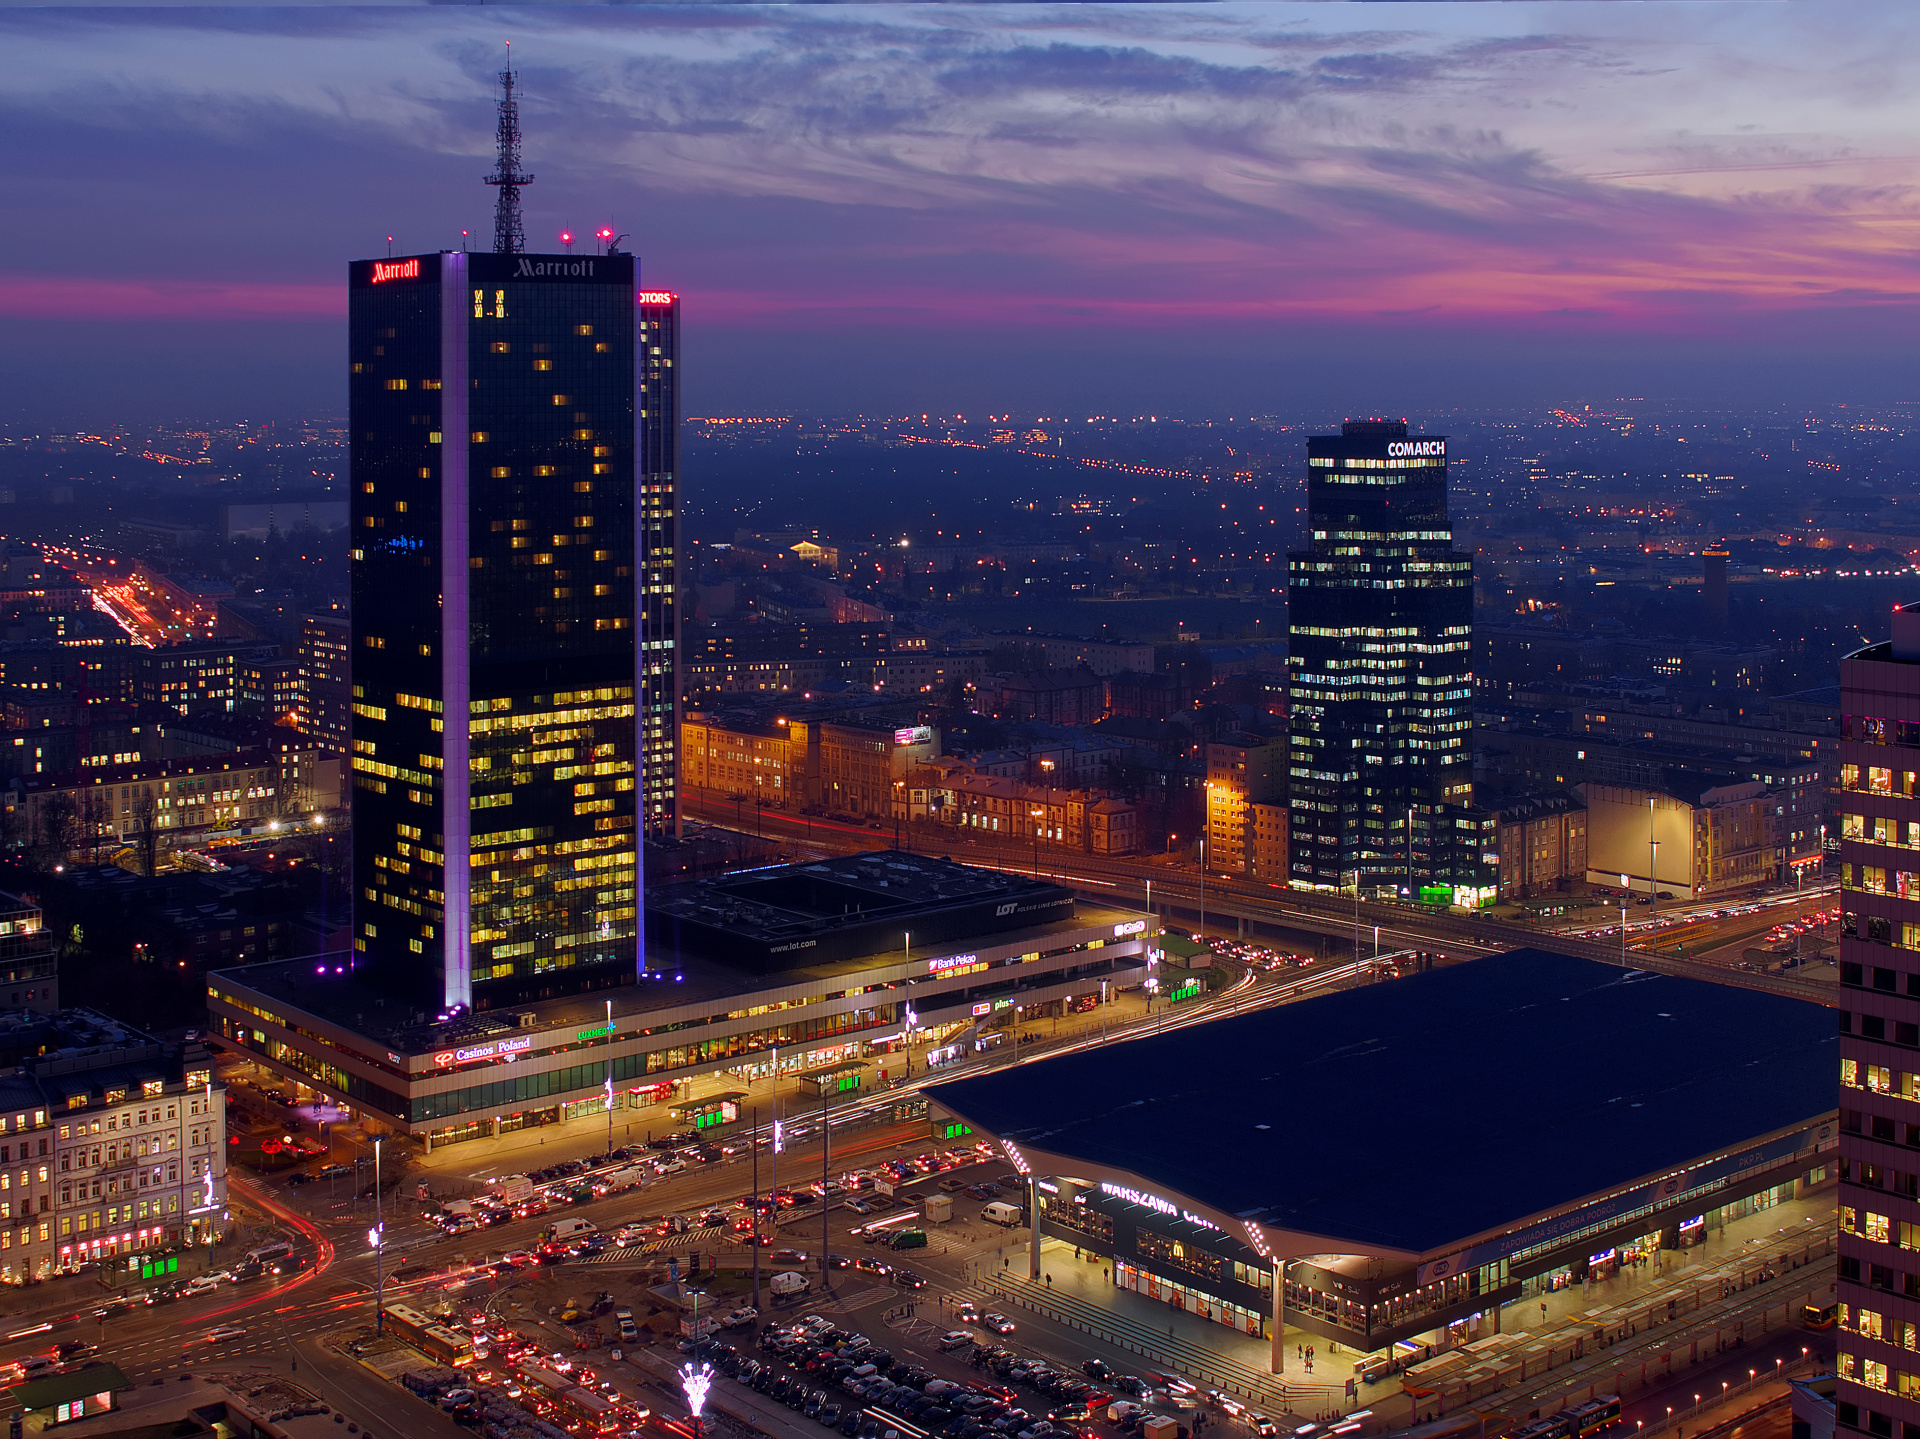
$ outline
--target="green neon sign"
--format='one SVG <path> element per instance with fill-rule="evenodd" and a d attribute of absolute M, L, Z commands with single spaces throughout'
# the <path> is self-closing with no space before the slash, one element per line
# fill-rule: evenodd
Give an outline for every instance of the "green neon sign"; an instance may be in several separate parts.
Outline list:
<path fill-rule="evenodd" d="M 605 1025 L 581 1031 L 577 1035 L 577 1040 L 582 1042 L 610 1035 L 617 1029 L 617 1024 L 611 1023 Z"/>
<path fill-rule="evenodd" d="M 1168 992 L 1168 1001 L 1176 1002 L 1196 997 L 1202 992 L 1203 986 L 1201 981 L 1197 979 L 1191 979 L 1175 987 Z"/>
<path fill-rule="evenodd" d="M 959 1122 L 954 1122 L 946 1125 L 943 1130 L 942 1137 L 952 1139 L 966 1136 L 974 1132 L 969 1125 Z"/>

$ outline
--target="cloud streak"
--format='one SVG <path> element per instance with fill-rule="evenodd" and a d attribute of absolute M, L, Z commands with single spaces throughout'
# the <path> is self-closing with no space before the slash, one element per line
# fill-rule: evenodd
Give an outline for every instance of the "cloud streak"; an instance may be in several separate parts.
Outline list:
<path fill-rule="evenodd" d="M 690 315 L 717 327 L 1026 327 L 1051 333 L 1297 324 L 1736 336 L 1771 316 L 1905 309 L 1920 295 L 1920 204 L 1905 96 L 1920 58 L 1920 22 L 1907 7 L 1867 2 L 1840 27 L 1809 7 L 1584 4 L 1419 5 L 1229 4 L 1210 6 L 663 6 L 635 8 L 0 11 L 12 68 L 0 121 L 30 140 L 19 202 L 1 220 L 0 317 L 335 321 L 343 260 L 377 251 L 391 232 L 402 249 L 435 249 L 487 231 L 492 71 L 510 34 L 523 74 L 530 234 L 587 228 L 609 214 L 642 250 L 649 279 L 686 293 Z"/>

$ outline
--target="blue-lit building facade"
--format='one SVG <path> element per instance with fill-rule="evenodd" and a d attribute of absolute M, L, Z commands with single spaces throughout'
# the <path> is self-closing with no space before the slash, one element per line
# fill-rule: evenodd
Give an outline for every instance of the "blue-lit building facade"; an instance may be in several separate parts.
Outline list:
<path fill-rule="evenodd" d="M 677 455 L 677 303 L 670 294 L 636 292 L 635 257 L 445 252 L 350 265 L 350 353 L 354 964 L 424 1008 L 491 1008 L 633 982 L 637 968 L 638 846 L 643 826 L 671 827 L 673 757 L 654 734 L 672 735 L 674 502 Z"/>

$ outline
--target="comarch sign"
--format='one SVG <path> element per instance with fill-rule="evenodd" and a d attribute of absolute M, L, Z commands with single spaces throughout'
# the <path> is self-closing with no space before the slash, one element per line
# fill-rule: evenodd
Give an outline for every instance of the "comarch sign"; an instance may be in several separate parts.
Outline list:
<path fill-rule="evenodd" d="M 1446 453 L 1445 441 L 1441 439 L 1423 440 L 1389 441 L 1387 453 L 1390 458 L 1444 457 Z"/>

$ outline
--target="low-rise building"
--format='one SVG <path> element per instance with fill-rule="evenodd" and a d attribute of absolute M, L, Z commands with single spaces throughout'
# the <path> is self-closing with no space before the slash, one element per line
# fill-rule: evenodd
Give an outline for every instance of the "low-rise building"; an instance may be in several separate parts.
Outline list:
<path fill-rule="evenodd" d="M 1152 643 L 1015 632 L 993 635 L 995 643 L 1026 651 L 1050 669 L 1087 669 L 1103 679 L 1124 672 L 1153 672 L 1156 659 L 1155 647 Z"/>
<path fill-rule="evenodd" d="M 1588 869 L 1587 814 L 1585 807 L 1567 794 L 1543 794 L 1517 798 L 1497 807 L 1498 896 L 1502 899 L 1526 897 L 1552 891 L 1564 880 L 1584 880 Z"/>
<path fill-rule="evenodd" d="M 1256 838 L 1252 806 L 1284 803 L 1288 775 L 1289 753 L 1287 737 L 1237 731 L 1207 745 L 1205 864 L 1210 868 L 1235 873 L 1251 873 L 1255 862 Z"/>
<path fill-rule="evenodd" d="M 58 1009 L 57 958 L 53 935 L 47 929 L 42 908 L 33 898 L 0 892 L 0 1008 L 48 1013 Z"/>
<path fill-rule="evenodd" d="M 744 1090 L 778 1064 L 783 1075 L 838 1067 L 850 1090 L 872 1081 L 908 1035 L 941 1043 L 928 1062 L 959 1059 L 1005 1039 L 1005 1027 L 1067 1012 L 1116 987 L 1139 986 L 1146 973 L 1147 922 L 1136 912 L 1078 899 L 1063 886 L 902 851 L 882 851 L 646 888 L 646 970 L 619 988 L 436 1019 L 393 1004 L 358 971 L 297 960 L 225 970 L 209 977 L 208 1000 L 215 1042 L 244 1053 L 301 1088 L 337 1099 L 370 1125 L 440 1144 L 574 1119 L 605 1126 L 609 1077 L 615 1109 L 650 1107 L 687 1080 L 725 1077 L 733 1086 L 675 1106 L 675 1123 L 722 1131 L 747 1119 Z"/>
<path fill-rule="evenodd" d="M 1132 804 L 1097 790 L 1061 788 L 1005 776 L 978 773 L 961 760 L 944 757 L 918 767 L 900 791 L 895 817 L 906 823 L 937 823 L 967 834 L 1029 842 L 1039 846 L 1097 854 L 1132 853 L 1139 843 L 1137 815 Z"/>
<path fill-rule="evenodd" d="M 1247 805 L 1246 842 L 1247 861 L 1245 871 L 1250 878 L 1260 879 L 1276 885 L 1289 883 L 1289 828 L 1288 807 L 1283 798 L 1267 802 L 1252 802 Z"/>
<path fill-rule="evenodd" d="M 1780 880 L 1787 857 L 1778 822 L 1781 797 L 1763 782 L 1673 770 L 1657 788 L 1589 783 L 1578 788 L 1588 810 L 1588 881 L 1690 899 L 1738 890 Z"/>
<path fill-rule="evenodd" d="M 805 727 L 801 727 L 796 746 L 795 726 L 784 718 L 688 710 L 682 718 L 681 781 L 683 792 L 707 797 L 744 798 L 763 808 L 796 809 L 804 802 L 807 752 Z"/>
<path fill-rule="evenodd" d="M 0 1063 L 16 1067 L 0 1079 L 0 1282 L 20 1284 L 92 1264 L 122 1283 L 151 1251 L 216 1242 L 226 1222 L 225 1098 L 204 1045 L 168 1045 L 132 1026 L 85 1008 L 54 1013 L 0 1012 Z"/>
<path fill-rule="evenodd" d="M 291 743 L 284 749 L 262 747 L 233 753 L 104 766 L 74 775 L 21 777 L 5 796 L 23 843 L 59 849 L 139 842 L 154 834 L 168 844 L 211 831 L 240 829 L 283 815 L 336 806 L 340 792 L 339 757 Z"/>

